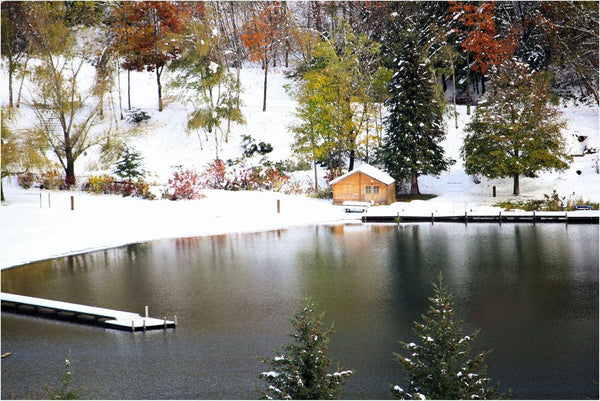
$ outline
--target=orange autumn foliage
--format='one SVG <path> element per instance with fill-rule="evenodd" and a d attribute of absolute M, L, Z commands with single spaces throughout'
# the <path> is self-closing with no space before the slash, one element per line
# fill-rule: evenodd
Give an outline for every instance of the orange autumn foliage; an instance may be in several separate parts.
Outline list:
<path fill-rule="evenodd" d="M 516 27 L 512 27 L 506 38 L 499 38 L 494 20 L 494 13 L 495 1 L 483 3 L 479 5 L 471 3 L 465 3 L 457 1 L 450 1 L 449 11 L 454 15 L 459 15 L 458 19 L 464 26 L 464 32 L 467 34 L 462 44 L 464 50 L 472 53 L 473 59 L 472 70 L 485 75 L 490 67 L 498 65 L 503 61 L 511 58 L 515 51 L 520 34 L 520 30 Z"/>

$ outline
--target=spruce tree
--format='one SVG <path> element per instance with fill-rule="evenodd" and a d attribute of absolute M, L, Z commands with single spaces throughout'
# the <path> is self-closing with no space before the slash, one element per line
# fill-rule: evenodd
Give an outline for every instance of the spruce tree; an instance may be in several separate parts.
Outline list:
<path fill-rule="evenodd" d="M 407 356 L 395 354 L 397 360 L 404 368 L 408 376 L 408 386 L 406 391 L 397 384 L 390 389 L 395 399 L 483 399 L 497 398 L 497 386 L 488 386 L 490 379 L 485 377 L 486 371 L 484 360 L 488 352 L 482 352 L 472 358 L 468 358 L 471 345 L 479 331 L 469 335 L 463 336 L 460 329 L 461 321 L 454 321 L 453 297 L 444 286 L 441 273 L 437 284 L 433 283 L 434 293 L 427 315 L 421 315 L 422 322 L 414 322 L 414 330 L 419 339 L 419 344 L 400 342 Z"/>
<path fill-rule="evenodd" d="M 314 304 L 309 298 L 291 320 L 297 333 L 289 335 L 295 340 L 286 346 L 283 353 L 263 361 L 271 366 L 271 370 L 260 373 L 260 378 L 268 383 L 267 389 L 259 392 L 264 399 L 336 399 L 340 395 L 346 380 L 353 372 L 349 370 L 338 370 L 332 374 L 328 373 L 328 368 L 331 364 L 331 360 L 327 356 L 327 347 L 329 340 L 329 335 L 333 334 L 333 327 L 321 329 L 323 314 L 315 315 Z"/>
<path fill-rule="evenodd" d="M 520 195 L 519 176 L 535 177 L 539 170 L 567 169 L 569 157 L 566 152 L 561 130 L 566 125 L 560 118 L 558 107 L 552 103 L 549 74 L 541 72 L 534 73 L 527 64 L 514 60 L 502 64 L 497 72 L 491 76 L 492 88 L 486 101 L 478 106 L 473 119 L 467 127 L 462 153 L 465 160 L 465 171 L 469 174 L 482 174 L 488 178 L 513 177 L 513 195 Z"/>
<path fill-rule="evenodd" d="M 383 158 L 386 169 L 396 180 L 411 179 L 411 194 L 419 194 L 418 176 L 425 174 L 437 175 L 448 168 L 452 161 L 444 157 L 444 150 L 439 144 L 445 137 L 443 118 L 444 106 L 442 97 L 437 89 L 432 66 L 429 59 L 424 56 L 414 31 L 409 28 L 401 33 L 394 74 L 389 86 L 391 96 L 386 102 L 389 114 L 385 121 L 386 125 L 386 135 L 383 142 Z"/>
<path fill-rule="evenodd" d="M 117 175 L 122 178 L 126 178 L 130 181 L 134 178 L 143 176 L 142 161 L 143 159 L 138 151 L 131 147 L 125 146 L 122 151 L 120 160 L 117 162 L 113 172 Z"/>

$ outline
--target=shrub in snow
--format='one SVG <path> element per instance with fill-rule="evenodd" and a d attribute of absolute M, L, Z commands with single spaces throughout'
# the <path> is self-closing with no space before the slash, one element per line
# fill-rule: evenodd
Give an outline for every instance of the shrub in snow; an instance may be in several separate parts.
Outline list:
<path fill-rule="evenodd" d="M 172 200 L 189 199 L 187 200 L 196 199 L 200 199 L 204 197 L 202 193 L 203 181 L 199 174 L 198 174 L 193 170 L 185 169 L 187 170 L 179 169 L 173 173 L 173 178 L 169 179 L 168 183 L 166 196 Z"/>
<path fill-rule="evenodd" d="M 96 194 L 111 194 L 115 193 L 114 191 L 115 179 L 108 175 L 103 175 L 99 176 L 91 176 L 89 177 L 87 186 L 84 187 L 84 190 Z"/>
<path fill-rule="evenodd" d="M 395 354 L 398 362 L 402 365 L 408 378 L 408 384 L 405 391 L 401 386 L 396 385 L 391 388 L 392 395 L 398 399 L 486 399 L 502 397 L 506 395 L 497 395 L 497 386 L 488 386 L 490 379 L 485 377 L 486 369 L 484 362 L 485 356 L 490 352 L 482 352 L 469 360 L 468 356 L 471 344 L 478 332 L 463 337 L 459 326 L 462 322 L 454 320 L 453 300 L 451 295 L 443 285 L 441 273 L 437 284 L 433 284 L 435 297 L 430 299 L 431 305 L 426 316 L 422 315 L 422 323 L 414 322 L 415 332 L 418 336 L 418 343 L 411 343 L 400 342 L 406 355 Z"/>
<path fill-rule="evenodd" d="M 18 175 L 18 182 L 21 187 L 25 189 L 28 189 L 32 187 L 34 182 L 35 182 L 35 176 L 33 173 L 29 172 L 25 172 L 25 173 Z"/>
<path fill-rule="evenodd" d="M 226 164 L 220 159 L 215 159 L 207 168 L 202 175 L 202 181 L 205 187 L 213 189 L 227 189 L 228 184 Z"/>
<path fill-rule="evenodd" d="M 45 189 L 59 189 L 61 190 L 69 188 L 66 184 L 65 179 L 60 173 L 55 170 L 49 170 L 44 172 L 37 178 L 40 185 L 40 188 Z"/>
<path fill-rule="evenodd" d="M 268 386 L 265 390 L 259 391 L 263 398 L 268 399 L 335 399 L 339 397 L 346 380 L 353 372 L 348 370 L 339 370 L 330 374 L 327 370 L 331 364 L 331 360 L 327 358 L 327 345 L 329 341 L 329 335 L 333 334 L 332 328 L 321 329 L 323 314 L 317 316 L 314 311 L 314 304 L 309 298 L 299 310 L 291 321 L 296 332 L 289 335 L 295 340 L 286 346 L 283 353 L 262 362 L 270 364 L 271 370 L 260 373 L 260 378 L 266 382 Z"/>
<path fill-rule="evenodd" d="M 151 118 L 145 111 L 140 110 L 136 108 L 134 108 L 129 111 L 125 112 L 127 113 L 127 121 L 130 123 L 134 124 L 138 124 Z"/>

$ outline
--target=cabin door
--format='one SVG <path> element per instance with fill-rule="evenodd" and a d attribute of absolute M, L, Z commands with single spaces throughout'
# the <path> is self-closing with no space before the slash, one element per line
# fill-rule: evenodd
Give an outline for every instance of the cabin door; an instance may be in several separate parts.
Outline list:
<path fill-rule="evenodd" d="M 371 183 L 373 184 L 365 185 L 363 188 L 363 197 L 364 201 L 369 202 L 373 201 L 378 202 L 380 195 L 381 187 L 379 183 Z"/>

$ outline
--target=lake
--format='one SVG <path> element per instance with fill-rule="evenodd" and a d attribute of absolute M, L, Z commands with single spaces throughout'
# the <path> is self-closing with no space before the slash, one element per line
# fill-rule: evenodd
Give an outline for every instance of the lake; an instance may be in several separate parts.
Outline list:
<path fill-rule="evenodd" d="M 426 312 L 433 285 L 440 271 L 454 297 L 456 317 L 463 320 L 463 335 L 481 329 L 472 351 L 493 350 L 487 358 L 488 376 L 519 399 L 597 399 L 599 363 L 598 276 L 598 225 L 421 223 L 322 225 L 258 233 L 161 240 L 30 264 L 2 272 L 2 291 L 142 313 L 148 304 L 151 317 L 177 316 L 179 325 L 176 329 L 133 333 L 2 311 L 1 352 L 12 352 L 12 356 L 2 360 L 2 399 L 39 397 L 45 385 L 57 388 L 64 371 L 64 360 L 71 355 L 74 386 L 84 386 L 84 398 L 107 399 L 237 399 L 258 398 L 255 388 L 264 386 L 257 376 L 270 367 L 261 362 L 291 340 L 292 327 L 289 320 L 305 297 L 312 297 L 327 324 L 335 323 L 335 333 L 330 337 L 329 356 L 335 366 L 354 370 L 341 397 L 347 399 L 390 399 L 389 385 L 404 384 L 402 367 L 394 361 L 393 352 L 402 352 L 397 340 L 414 341 L 413 322 Z"/>

